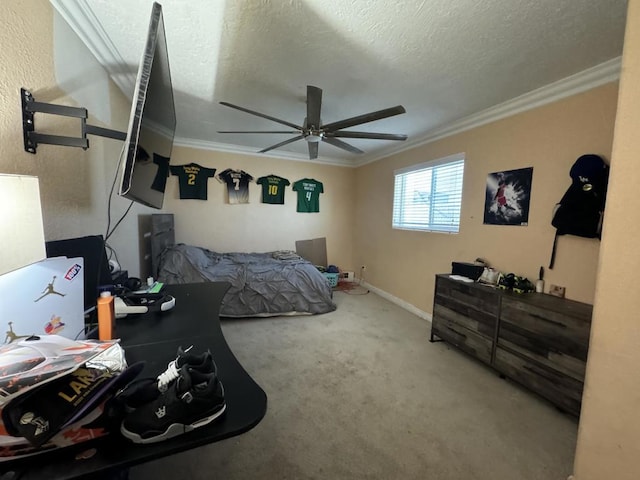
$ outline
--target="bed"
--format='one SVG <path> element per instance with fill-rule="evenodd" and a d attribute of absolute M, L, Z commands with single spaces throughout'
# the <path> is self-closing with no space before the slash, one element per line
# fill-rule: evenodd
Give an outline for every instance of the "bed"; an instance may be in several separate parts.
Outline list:
<path fill-rule="evenodd" d="M 336 307 L 332 300 L 332 289 L 324 275 L 310 262 L 291 251 L 281 251 L 262 253 L 221 253 L 192 245 L 179 244 L 165 246 L 157 260 L 157 279 L 166 284 L 176 284 L 215 281 L 228 281 L 231 285 L 221 304 L 220 317 L 261 317 L 283 315 L 321 314 L 333 311 Z"/>

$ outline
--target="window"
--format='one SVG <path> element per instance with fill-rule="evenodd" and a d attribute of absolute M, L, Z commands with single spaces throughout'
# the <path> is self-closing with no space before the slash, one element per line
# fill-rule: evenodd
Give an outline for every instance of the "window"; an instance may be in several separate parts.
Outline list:
<path fill-rule="evenodd" d="M 395 178 L 393 214 L 392 228 L 403 229 L 455 233 L 459 231 L 464 165 L 464 158 L 463 154 L 459 154 L 438 160 L 408 167 L 394 172 Z"/>

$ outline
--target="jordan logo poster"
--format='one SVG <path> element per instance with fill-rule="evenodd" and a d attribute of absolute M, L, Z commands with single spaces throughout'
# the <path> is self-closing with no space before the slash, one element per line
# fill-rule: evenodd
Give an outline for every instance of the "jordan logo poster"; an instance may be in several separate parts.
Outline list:
<path fill-rule="evenodd" d="M 526 226 L 528 223 L 533 167 L 493 173 L 489 174 L 487 178 L 484 214 L 484 224 L 499 225 L 515 225 Z"/>

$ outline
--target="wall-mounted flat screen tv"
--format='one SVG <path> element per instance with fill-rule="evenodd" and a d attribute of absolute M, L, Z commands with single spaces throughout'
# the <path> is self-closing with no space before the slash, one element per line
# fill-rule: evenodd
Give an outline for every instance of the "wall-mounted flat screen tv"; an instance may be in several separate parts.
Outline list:
<path fill-rule="evenodd" d="M 128 129 L 122 155 L 119 195 L 157 209 L 162 208 L 176 124 L 174 101 L 165 32 L 161 4 L 153 3 L 145 47 L 138 69 Z"/>

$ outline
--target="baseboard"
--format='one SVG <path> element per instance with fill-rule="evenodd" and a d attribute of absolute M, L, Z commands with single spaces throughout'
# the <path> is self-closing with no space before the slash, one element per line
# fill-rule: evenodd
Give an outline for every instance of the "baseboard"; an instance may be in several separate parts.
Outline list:
<path fill-rule="evenodd" d="M 384 298 L 415 315 L 431 323 L 432 319 L 432 315 L 401 299 L 385 291 L 366 282 L 362 282 L 362 286 L 363 286 L 372 292 Z"/>

